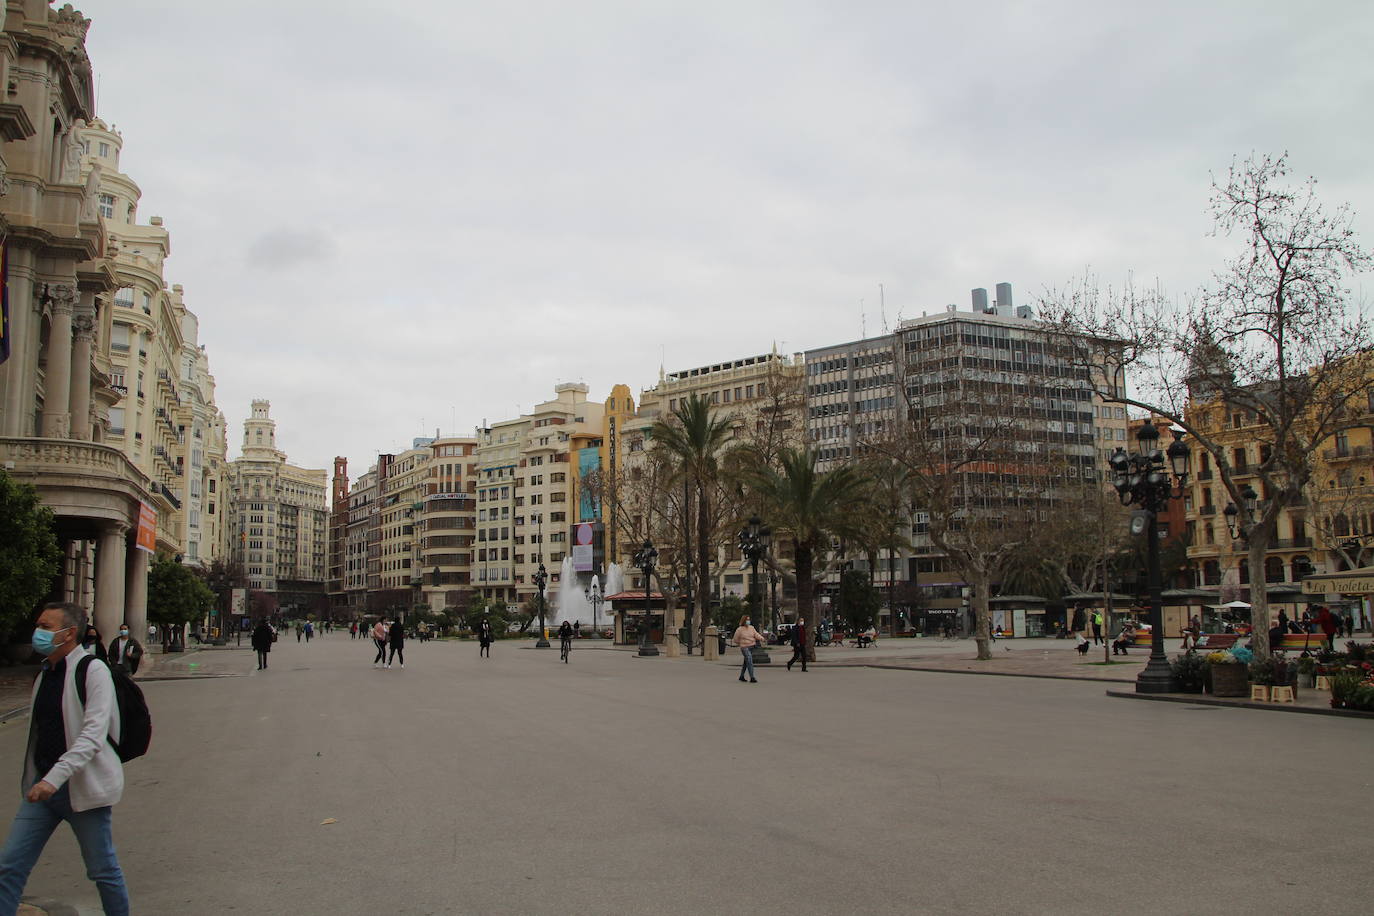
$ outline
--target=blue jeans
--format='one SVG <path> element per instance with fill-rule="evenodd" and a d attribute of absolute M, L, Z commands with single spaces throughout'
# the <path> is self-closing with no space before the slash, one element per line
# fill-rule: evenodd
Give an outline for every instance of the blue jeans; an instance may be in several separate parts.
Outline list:
<path fill-rule="evenodd" d="M 752 647 L 742 647 L 743 662 L 741 670 L 740 678 L 744 679 L 747 673 L 748 678 L 752 680 L 755 679 L 754 665 L 752 655 Z"/>
<path fill-rule="evenodd" d="M 23 801 L 14 819 L 9 836 L 0 855 L 0 916 L 12 916 L 16 913 L 25 884 L 46 843 L 60 822 L 67 820 L 77 838 L 87 870 L 87 877 L 96 883 L 104 912 L 110 916 L 129 916 L 129 903 L 124 877 L 116 856 L 112 835 L 112 807 L 106 806 L 79 812 L 72 812 L 68 786 L 64 785 L 48 801 L 37 803 Z"/>

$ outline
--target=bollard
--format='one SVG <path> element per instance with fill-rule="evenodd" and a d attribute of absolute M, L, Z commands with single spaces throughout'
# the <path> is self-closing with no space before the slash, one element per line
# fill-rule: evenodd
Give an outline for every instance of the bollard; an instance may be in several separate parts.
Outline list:
<path fill-rule="evenodd" d="M 719 657 L 718 644 L 719 632 L 717 627 L 713 626 L 708 626 L 705 631 L 705 640 L 702 647 L 702 659 L 708 661 L 717 660 Z"/>

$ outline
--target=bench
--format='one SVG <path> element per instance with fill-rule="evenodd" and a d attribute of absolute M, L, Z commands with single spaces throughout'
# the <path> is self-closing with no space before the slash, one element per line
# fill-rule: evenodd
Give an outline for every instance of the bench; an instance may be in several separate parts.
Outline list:
<path fill-rule="evenodd" d="M 1221 651 L 1233 648 L 1240 637 L 1236 634 L 1201 634 L 1193 648 L 1199 651 Z"/>
<path fill-rule="evenodd" d="M 1278 644 L 1271 646 L 1271 649 L 1287 651 L 1301 651 L 1305 650 L 1316 651 L 1326 647 L 1327 641 L 1324 633 L 1286 633 L 1281 638 Z"/>

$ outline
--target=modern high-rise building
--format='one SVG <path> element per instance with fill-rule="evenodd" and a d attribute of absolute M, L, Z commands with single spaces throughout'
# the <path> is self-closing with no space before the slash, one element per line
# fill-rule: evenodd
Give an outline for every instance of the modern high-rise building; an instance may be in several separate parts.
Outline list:
<path fill-rule="evenodd" d="M 286 454 L 276 447 L 275 423 L 270 416 L 270 401 L 253 400 L 250 417 L 245 422 L 241 457 L 229 463 L 231 556 L 241 565 L 249 589 L 273 594 L 281 607 L 319 612 L 326 609 L 328 514 L 326 503 L 328 480 L 326 470 L 301 468 L 287 463 Z"/>
<path fill-rule="evenodd" d="M 1025 465 L 1053 466 L 1069 480 L 1084 479 L 1105 464 L 1108 454 L 1126 440 L 1127 417 L 1123 406 L 1105 404 L 1048 328 L 1031 318 L 1027 309 L 1013 309 L 1010 285 L 998 284 L 998 308 L 987 310 L 985 291 L 974 290 L 972 313 L 949 309 L 904 322 L 891 334 L 807 351 L 807 430 L 825 469 L 859 457 L 867 443 L 902 436 L 911 423 L 932 424 L 954 440 L 977 429 L 1016 424 L 1018 457 Z M 875 583 L 912 582 L 926 589 L 925 603 L 932 607 L 958 607 L 963 584 L 929 539 L 929 518 L 918 510 L 911 520 L 910 548 L 880 551 L 877 570 L 871 570 Z M 978 463 L 968 469 L 970 507 L 981 497 L 975 477 L 990 470 Z M 858 569 L 867 566 L 863 557 L 852 560 Z"/>

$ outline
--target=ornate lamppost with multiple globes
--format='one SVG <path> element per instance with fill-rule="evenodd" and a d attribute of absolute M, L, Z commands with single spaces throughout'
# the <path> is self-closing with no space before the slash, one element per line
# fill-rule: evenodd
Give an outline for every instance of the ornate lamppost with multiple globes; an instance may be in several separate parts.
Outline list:
<path fill-rule="evenodd" d="M 1151 655 L 1145 668 L 1137 678 L 1136 691 L 1142 693 L 1163 693 L 1172 691 L 1172 673 L 1163 645 L 1162 604 L 1157 517 L 1167 506 L 1169 500 L 1183 497 L 1189 475 L 1190 449 L 1182 440 L 1182 431 L 1174 431 L 1174 440 L 1165 453 L 1158 448 L 1159 431 L 1151 419 L 1144 422 L 1137 434 L 1139 453 L 1129 454 L 1119 447 L 1109 458 L 1111 481 L 1123 505 L 1136 505 L 1140 507 L 1131 517 L 1132 534 L 1146 535 L 1147 575 L 1152 633 Z"/>
<path fill-rule="evenodd" d="M 654 547 L 650 540 L 646 538 L 642 546 L 632 557 L 633 564 L 642 571 L 644 592 L 644 614 L 639 629 L 639 639 L 638 656 L 658 656 L 659 651 L 650 638 L 650 610 L 651 576 L 659 553 Z"/>
<path fill-rule="evenodd" d="M 606 599 L 601 586 L 599 582 L 594 579 L 592 583 L 586 588 L 585 593 L 586 600 L 593 606 L 593 634 L 598 637 L 600 636 L 598 620 L 600 606 L 604 603 Z"/>

